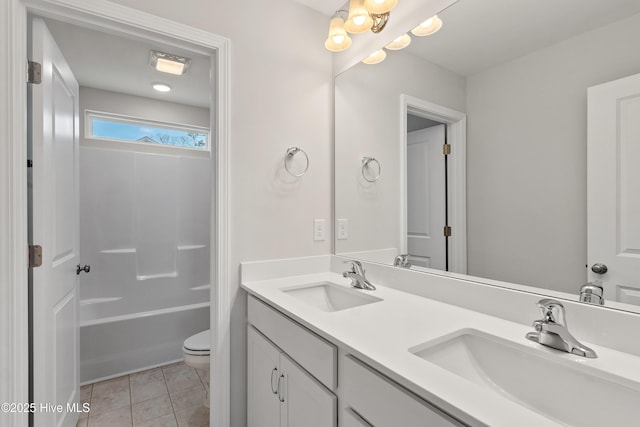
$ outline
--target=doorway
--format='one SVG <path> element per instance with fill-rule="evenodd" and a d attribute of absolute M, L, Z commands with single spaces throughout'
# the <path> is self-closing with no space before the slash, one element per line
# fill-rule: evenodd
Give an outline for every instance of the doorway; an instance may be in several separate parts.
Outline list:
<path fill-rule="evenodd" d="M 401 95 L 401 132 L 400 136 L 401 170 L 403 178 L 401 182 L 401 253 L 408 254 L 408 263 L 417 269 L 425 268 L 466 274 L 466 114 L 407 95 Z"/>
<path fill-rule="evenodd" d="M 407 262 L 416 269 L 425 268 L 448 271 L 448 255 L 447 180 L 447 156 L 444 149 L 447 145 L 446 140 L 446 125 L 442 123 L 408 113 L 407 118 L 407 145 L 406 154 L 407 206 Z"/>
<path fill-rule="evenodd" d="M 3 42 L 7 59 L 0 68 L 2 93 L 7 95 L 2 103 L 3 119 L 2 135 L 9 136 L 6 148 L 8 155 L 2 157 L 3 172 L 11 179 L 3 180 L 1 195 L 7 214 L 0 217 L 0 227 L 4 230 L 12 230 L 3 244 L 3 265 L 11 266 L 1 272 L 3 282 L 8 284 L 8 298 L 3 298 L 0 305 L 7 319 L 7 345 L 3 346 L 1 361 L 3 371 L 12 373 L 3 394 L 7 401 L 28 402 L 28 320 L 26 254 L 24 248 L 27 244 L 27 189 L 26 114 L 26 92 L 24 88 L 24 65 L 26 58 L 27 13 L 54 18 L 92 28 L 101 28 L 112 33 L 120 33 L 152 40 L 185 45 L 204 54 L 216 53 L 212 66 L 216 70 L 210 89 L 215 105 L 211 112 L 211 123 L 215 123 L 217 131 L 213 138 L 213 155 L 211 160 L 216 178 L 214 194 L 216 201 L 211 212 L 211 233 L 216 246 L 211 259 L 212 280 L 219 285 L 211 288 L 212 305 L 217 308 L 211 317 L 212 377 L 217 378 L 212 383 L 212 401 L 217 410 L 212 412 L 212 425 L 227 425 L 229 414 L 229 368 L 230 360 L 228 334 L 231 304 L 229 300 L 228 231 L 228 201 L 229 173 L 228 169 L 229 127 L 229 41 L 224 38 L 125 7 L 108 7 L 100 0 L 86 0 L 80 5 L 48 0 L 9 0 L 4 2 L 0 18 L 8 36 Z M 27 413 L 11 415 L 11 425 L 25 427 L 28 423 Z"/>

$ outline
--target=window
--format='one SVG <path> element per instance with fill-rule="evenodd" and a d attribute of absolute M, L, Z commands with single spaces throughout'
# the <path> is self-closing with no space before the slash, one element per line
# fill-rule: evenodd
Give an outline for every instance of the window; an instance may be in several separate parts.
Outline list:
<path fill-rule="evenodd" d="M 120 141 L 136 143 L 153 144 L 209 151 L 209 130 L 205 128 L 166 123 L 104 113 L 100 113 L 86 110 L 85 115 L 85 137 L 94 139 Z"/>

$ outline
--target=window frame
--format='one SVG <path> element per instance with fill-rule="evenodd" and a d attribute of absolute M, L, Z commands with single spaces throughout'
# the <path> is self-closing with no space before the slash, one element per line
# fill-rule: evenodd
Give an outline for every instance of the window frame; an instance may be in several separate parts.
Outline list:
<path fill-rule="evenodd" d="M 84 109 L 84 139 L 100 141 L 140 145 L 150 147 L 165 147 L 171 149 L 175 149 L 188 150 L 198 152 L 211 152 L 211 133 L 210 128 L 192 125 L 188 125 L 170 122 L 165 122 L 133 116 L 105 112 L 94 110 Z M 152 142 L 103 137 L 93 135 L 93 119 L 108 121 L 125 124 L 131 124 L 175 131 L 191 131 L 206 135 L 206 145 L 202 148 Z"/>

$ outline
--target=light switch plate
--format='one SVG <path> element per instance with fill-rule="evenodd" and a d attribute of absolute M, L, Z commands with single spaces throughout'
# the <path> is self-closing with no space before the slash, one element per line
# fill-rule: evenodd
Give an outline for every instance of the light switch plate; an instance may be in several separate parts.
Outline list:
<path fill-rule="evenodd" d="M 317 241 L 322 241 L 326 240 L 325 225 L 325 220 L 323 219 L 315 219 L 314 222 L 314 240 Z"/>
<path fill-rule="evenodd" d="M 338 241 L 339 240 L 344 240 L 348 239 L 348 219 L 338 219 L 337 222 L 336 232 Z"/>

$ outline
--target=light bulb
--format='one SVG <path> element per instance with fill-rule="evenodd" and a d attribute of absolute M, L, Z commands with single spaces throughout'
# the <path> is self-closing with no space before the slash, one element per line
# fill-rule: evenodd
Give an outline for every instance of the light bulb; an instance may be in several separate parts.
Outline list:
<path fill-rule="evenodd" d="M 345 31 L 344 26 L 344 20 L 340 16 L 336 16 L 330 20 L 330 24 L 329 33 L 324 45 L 327 50 L 334 52 L 339 52 L 345 50 L 350 46 L 352 42 Z"/>
<path fill-rule="evenodd" d="M 384 14 L 391 11 L 397 4 L 399 0 L 365 0 L 365 7 L 369 13 L 374 14 Z"/>
<path fill-rule="evenodd" d="M 167 92 L 171 91 L 171 86 L 168 85 L 163 83 L 153 83 L 152 85 L 153 89 L 154 89 L 159 92 Z"/>
<path fill-rule="evenodd" d="M 373 24 L 373 20 L 369 13 L 365 7 L 365 0 L 350 0 L 348 18 L 344 24 L 344 29 L 350 33 L 362 33 L 370 30 Z"/>

